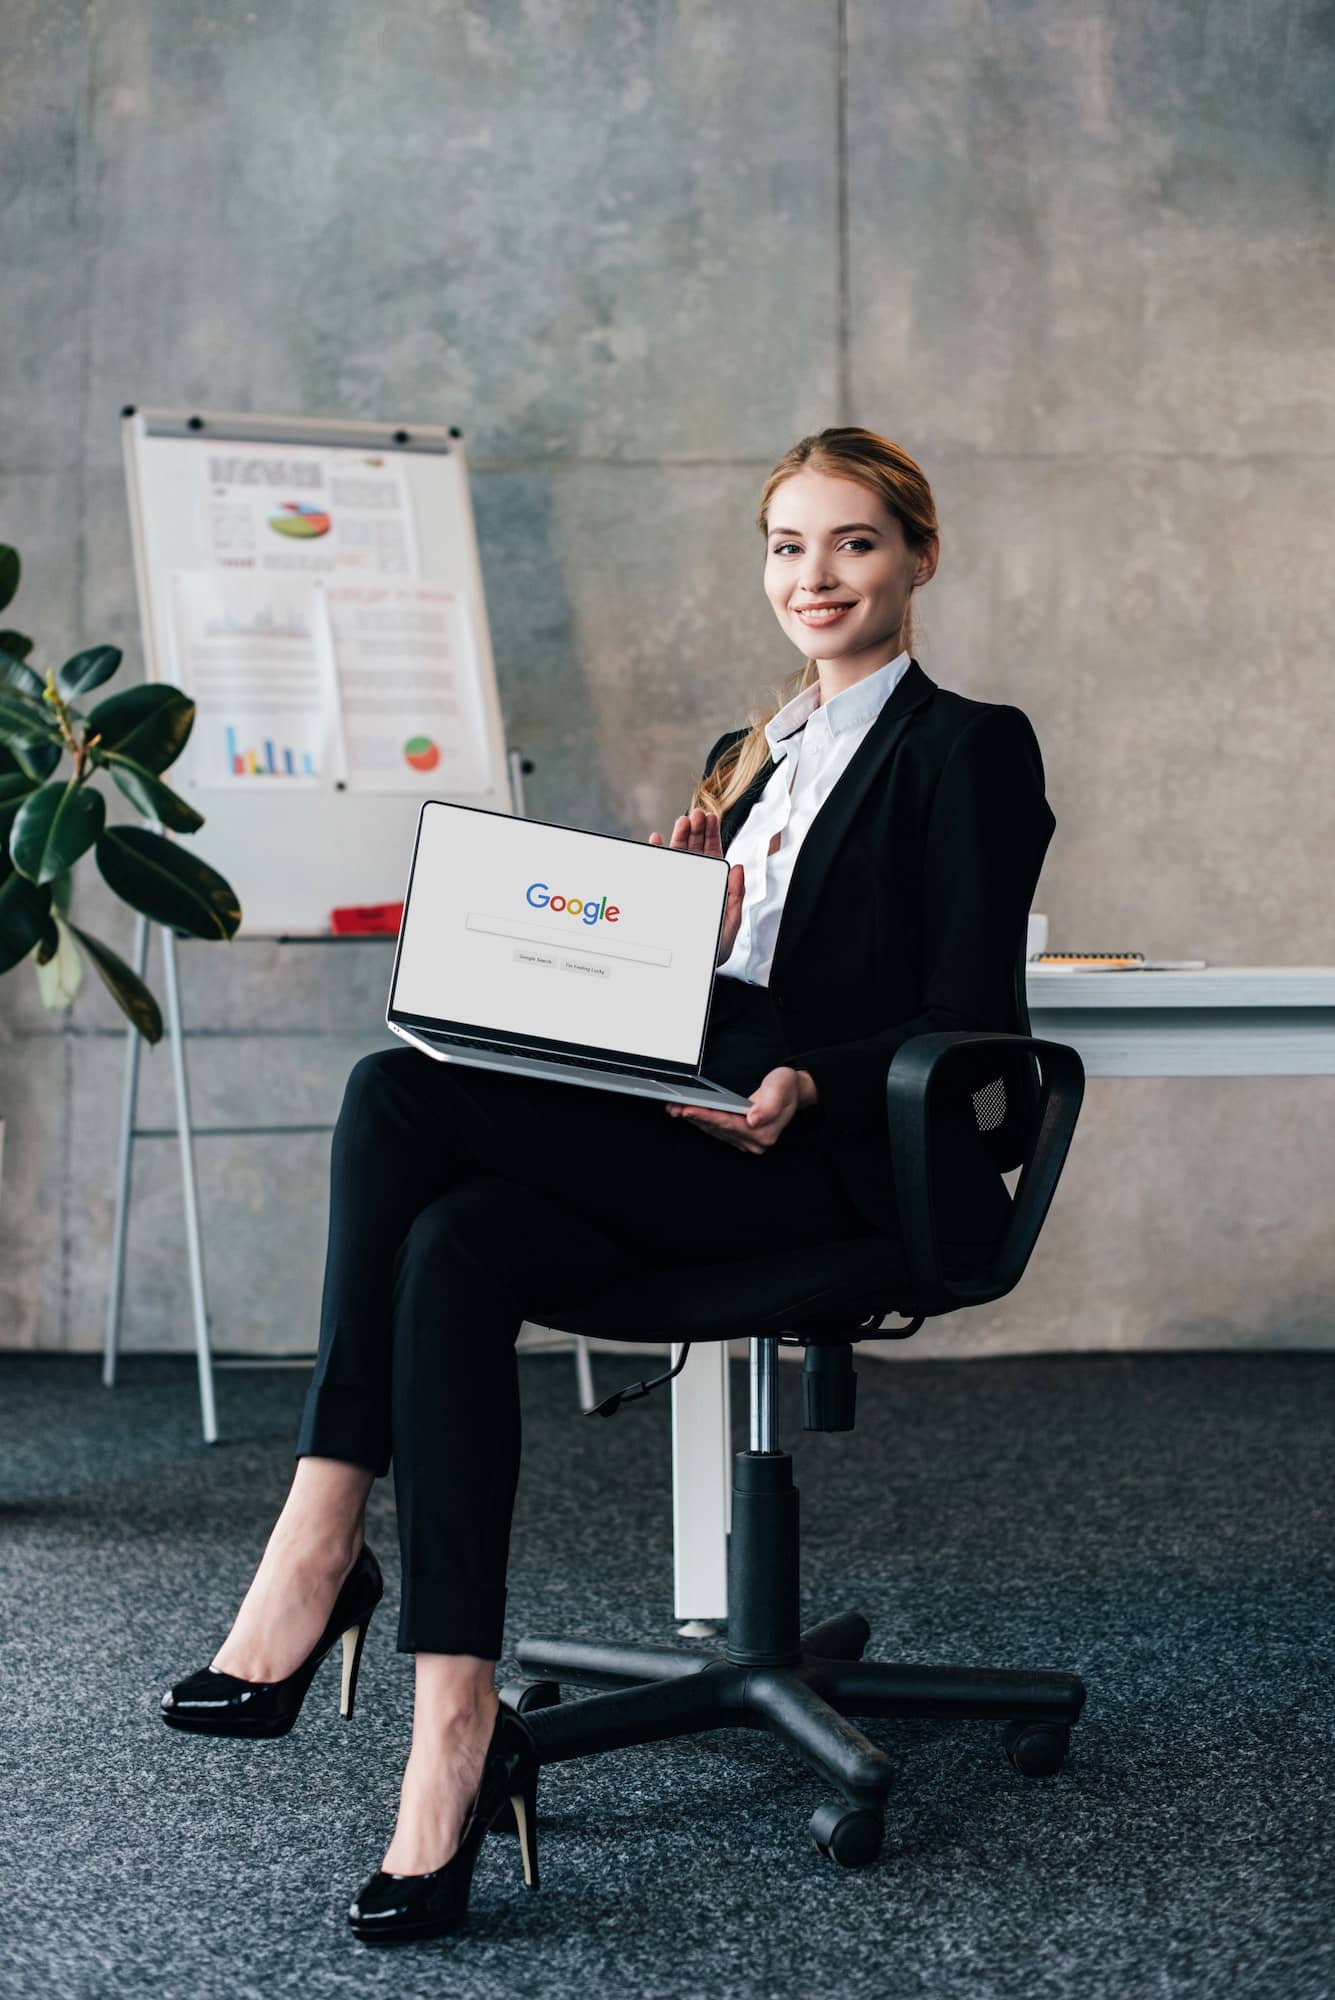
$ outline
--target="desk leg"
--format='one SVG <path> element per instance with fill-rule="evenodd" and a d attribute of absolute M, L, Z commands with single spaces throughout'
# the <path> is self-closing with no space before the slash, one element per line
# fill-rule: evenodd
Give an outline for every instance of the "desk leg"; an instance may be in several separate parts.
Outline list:
<path fill-rule="evenodd" d="M 696 1343 L 681 1374 L 672 1381 L 672 1424 L 675 1617 L 689 1622 L 682 1636 L 708 1636 L 727 1618 L 727 1533 L 730 1492 L 730 1416 L 727 1342 Z M 680 1345 L 671 1347 L 673 1366 L 680 1357 Z"/>

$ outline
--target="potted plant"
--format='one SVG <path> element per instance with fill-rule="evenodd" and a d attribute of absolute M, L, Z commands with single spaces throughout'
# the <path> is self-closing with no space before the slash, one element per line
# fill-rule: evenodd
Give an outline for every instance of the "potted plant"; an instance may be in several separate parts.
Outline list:
<path fill-rule="evenodd" d="M 173 833 L 194 833 L 204 818 L 163 781 L 162 773 L 179 757 L 192 729 L 196 705 L 174 686 L 148 681 L 103 698 L 85 712 L 82 701 L 115 675 L 123 655 L 113 646 L 92 646 L 44 674 L 31 664 L 32 641 L 21 632 L 0 629 L 0 975 L 30 956 L 46 1006 L 68 1007 L 82 978 L 81 945 L 121 1010 L 149 1044 L 161 1039 L 162 1017 L 151 991 L 114 951 L 69 919 L 72 868 L 91 849 L 103 879 L 122 902 L 182 936 L 230 940 L 242 916 L 236 893 L 224 877 L 193 853 L 151 827 L 106 824 L 106 799 L 97 781 L 108 775 L 143 816 Z M 0 612 L 10 603 L 19 585 L 20 559 L 15 549 L 0 543 Z M 57 775 L 67 755 L 73 767 Z"/>

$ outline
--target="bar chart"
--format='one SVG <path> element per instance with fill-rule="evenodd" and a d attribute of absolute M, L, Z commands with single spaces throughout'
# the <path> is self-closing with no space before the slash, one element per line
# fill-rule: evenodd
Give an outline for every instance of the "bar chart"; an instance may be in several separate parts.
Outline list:
<path fill-rule="evenodd" d="M 318 775 L 309 751 L 288 746 L 276 746 L 271 738 L 264 738 L 260 748 L 239 746 L 235 728 L 228 724 L 225 729 L 228 767 L 232 775 L 289 776 L 312 777 Z"/>

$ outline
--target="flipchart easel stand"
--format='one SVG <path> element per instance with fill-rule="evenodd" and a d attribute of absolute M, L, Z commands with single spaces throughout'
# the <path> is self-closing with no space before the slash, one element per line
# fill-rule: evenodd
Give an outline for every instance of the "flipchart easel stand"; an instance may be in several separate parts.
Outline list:
<path fill-rule="evenodd" d="M 142 1037 L 132 1025 L 126 1029 L 126 1057 L 118 1151 L 117 1182 L 102 1380 L 107 1387 L 114 1386 L 123 1310 L 125 1267 L 134 1142 L 139 1139 L 178 1137 L 191 1303 L 203 1437 L 210 1445 L 218 1439 L 214 1367 L 310 1366 L 311 1357 L 244 1357 L 215 1362 L 211 1349 L 200 1216 L 194 1161 L 194 1139 L 215 1136 L 259 1136 L 329 1132 L 329 1124 L 296 1123 L 194 1127 L 191 1117 L 175 934 L 169 926 L 160 925 L 163 960 L 166 1033 L 171 1057 L 176 1117 L 175 1126 L 153 1127 L 136 1125 Z M 595 1399 L 587 1339 L 576 1337 L 573 1342 L 580 1408 L 587 1409 Z M 143 980 L 147 964 L 150 920 L 142 914 L 137 917 L 132 959 L 133 971 Z M 522 776 L 526 764 L 520 752 L 511 748 L 507 754 L 515 813 L 524 816 Z M 336 942 L 333 938 L 306 940 L 315 943 Z"/>

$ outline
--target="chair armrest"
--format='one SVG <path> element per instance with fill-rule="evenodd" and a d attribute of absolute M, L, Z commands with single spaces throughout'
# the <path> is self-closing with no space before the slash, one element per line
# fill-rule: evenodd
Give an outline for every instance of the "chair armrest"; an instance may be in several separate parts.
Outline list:
<path fill-rule="evenodd" d="M 928 1315 L 986 1302 L 1012 1290 L 1023 1273 L 1049 1207 L 1070 1146 L 1083 1095 L 1085 1073 L 1079 1054 L 1067 1045 L 1017 1034 L 955 1031 L 915 1035 L 896 1050 L 887 1075 L 887 1114 L 893 1175 L 912 1288 L 911 1312 Z M 1037 1058 L 1042 1081 L 1032 1146 L 1022 1164 L 1009 1222 L 991 1266 L 980 1274 L 950 1281 L 943 1273 L 932 1195 L 932 1138 L 930 1106 L 934 1080 L 957 1054 L 989 1046 L 1004 1050 L 1028 1050 Z"/>

